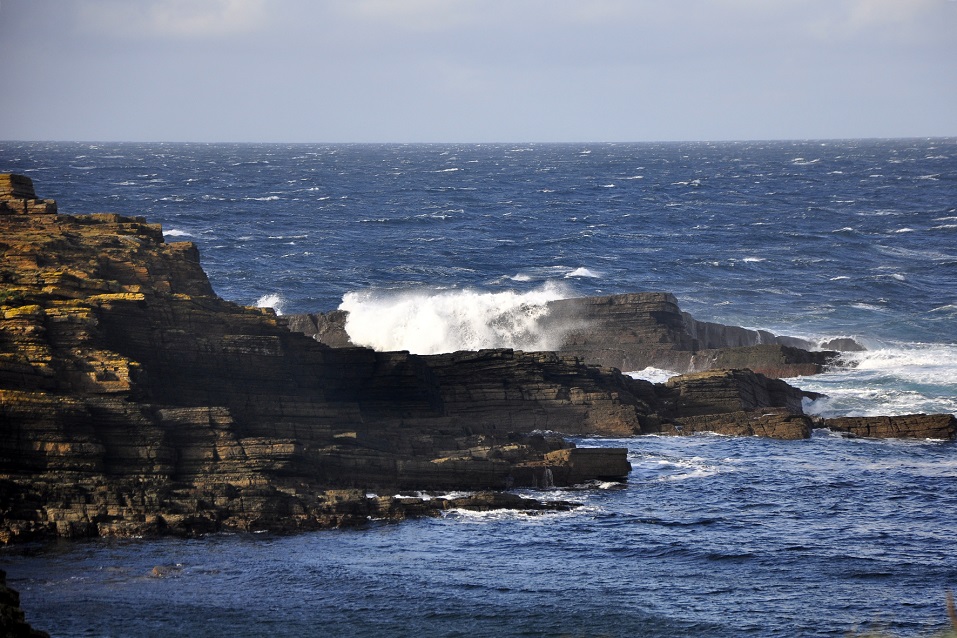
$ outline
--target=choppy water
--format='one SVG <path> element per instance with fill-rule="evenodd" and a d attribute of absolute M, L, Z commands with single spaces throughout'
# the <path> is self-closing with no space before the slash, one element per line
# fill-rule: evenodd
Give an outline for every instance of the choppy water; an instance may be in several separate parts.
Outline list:
<path fill-rule="evenodd" d="M 793 383 L 831 395 L 811 408 L 826 415 L 957 411 L 957 139 L 694 144 L 497 145 L 212 145 L 0 143 L 0 170 L 31 175 L 41 197 L 55 197 L 62 212 L 140 214 L 164 225 L 168 241 L 195 240 L 215 289 L 226 299 L 296 312 L 348 307 L 356 320 L 375 315 L 379 328 L 367 338 L 419 351 L 511 343 L 547 343 L 548 335 L 537 334 L 532 303 L 549 297 L 668 290 L 697 318 L 816 338 L 853 335 L 871 348 L 851 367 Z M 696 636 L 839 635 L 868 620 L 913 636 L 943 623 L 943 590 L 957 583 L 957 452 L 951 442 L 846 441 L 820 432 L 809 442 L 781 442 L 711 436 L 582 443 L 628 445 L 635 467 L 627 487 L 551 494 L 585 503 L 573 514 L 532 517 L 516 514 L 470 515 L 284 538 L 221 536 L 200 540 L 70 544 L 34 555 L 0 554 L 35 623 L 60 635 L 613 635 Z M 155 565 L 175 567 L 163 578 L 148 577 Z"/>

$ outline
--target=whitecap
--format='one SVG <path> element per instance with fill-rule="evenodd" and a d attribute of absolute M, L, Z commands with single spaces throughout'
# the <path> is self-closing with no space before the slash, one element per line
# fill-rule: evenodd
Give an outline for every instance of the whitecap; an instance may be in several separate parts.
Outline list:
<path fill-rule="evenodd" d="M 755 263 L 762 262 L 766 261 L 766 259 L 761 257 L 746 257 L 741 260 L 746 263 Z"/>
<path fill-rule="evenodd" d="M 175 237 L 188 236 L 192 236 L 192 233 L 185 231 L 177 229 L 171 229 L 163 231 L 164 236 Z"/>
<path fill-rule="evenodd" d="M 947 224 L 935 226 L 930 228 L 930 230 L 950 230 L 957 229 L 957 224 Z"/>
<path fill-rule="evenodd" d="M 905 227 L 892 231 L 895 233 L 906 233 L 915 232 L 915 229 L 907 227 Z"/>
<path fill-rule="evenodd" d="M 499 509 L 487 511 L 481 511 L 461 509 L 442 510 L 441 515 L 443 519 L 452 520 L 458 523 L 469 523 L 476 524 L 506 521 L 521 521 L 527 525 L 548 525 L 557 518 L 565 518 L 585 516 L 593 516 L 601 511 L 599 507 L 593 506 L 589 507 L 577 507 L 566 511 L 554 510 L 534 511 L 510 509 Z M 541 493 L 536 493 L 534 497 L 538 500 L 544 500 Z"/>
<path fill-rule="evenodd" d="M 930 310 L 930 312 L 953 312 L 957 311 L 957 304 L 948 304 L 941 306 L 937 307 Z"/>
<path fill-rule="evenodd" d="M 851 307 L 862 310 L 874 311 L 878 311 L 885 312 L 886 310 L 885 308 L 872 304 L 862 302 L 851 303 Z"/>
<path fill-rule="evenodd" d="M 633 481 L 666 482 L 705 478 L 715 475 L 721 471 L 722 467 L 713 461 L 700 457 L 683 457 L 645 453 L 640 453 L 634 456 L 628 455 L 633 468 L 630 478 Z"/>
<path fill-rule="evenodd" d="M 564 275 L 565 278 L 599 278 L 603 275 L 584 267 L 580 267 Z"/>

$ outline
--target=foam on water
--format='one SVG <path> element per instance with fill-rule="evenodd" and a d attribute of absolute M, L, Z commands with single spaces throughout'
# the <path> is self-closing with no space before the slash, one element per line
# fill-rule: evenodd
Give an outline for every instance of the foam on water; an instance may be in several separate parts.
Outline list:
<path fill-rule="evenodd" d="M 828 396 L 806 404 L 806 412 L 823 416 L 859 416 L 898 415 L 918 413 L 957 413 L 957 344 L 902 343 L 884 345 L 868 351 L 842 354 L 842 364 L 820 375 L 790 381 L 805 390 L 823 393 Z"/>
<path fill-rule="evenodd" d="M 565 275 L 565 278 L 600 278 L 601 274 L 584 267 L 579 267 Z"/>
<path fill-rule="evenodd" d="M 649 366 L 641 370 L 627 372 L 623 373 L 635 379 L 645 380 L 654 383 L 664 383 L 669 379 L 680 374 L 674 371 Z"/>
<path fill-rule="evenodd" d="M 543 286 L 528 292 L 487 292 L 470 289 L 438 291 L 427 290 L 396 292 L 376 291 L 354 292 L 345 295 L 339 309 L 349 312 L 346 328 L 354 343 L 382 351 L 406 350 L 418 354 L 431 354 L 491 348 L 512 348 L 524 350 L 553 350 L 559 346 L 565 333 L 574 326 L 557 326 L 550 322 L 546 330 L 543 321 L 548 314 L 547 302 L 571 297 L 571 291 L 559 283 L 547 282 Z"/>
<path fill-rule="evenodd" d="M 256 307 L 263 308 L 272 308 L 278 315 L 282 315 L 282 312 L 285 301 L 282 296 L 274 293 L 264 295 L 259 298 L 256 303 Z"/>

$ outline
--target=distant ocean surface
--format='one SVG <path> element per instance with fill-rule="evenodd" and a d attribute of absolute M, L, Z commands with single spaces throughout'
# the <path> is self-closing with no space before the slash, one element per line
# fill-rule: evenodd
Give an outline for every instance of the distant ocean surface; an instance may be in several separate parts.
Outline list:
<path fill-rule="evenodd" d="M 846 357 L 848 366 L 792 384 L 829 395 L 807 409 L 826 416 L 957 412 L 957 138 L 782 142 L 537 145 L 241 145 L 0 142 L 0 171 L 28 174 L 41 198 L 56 198 L 62 213 L 118 212 L 162 223 L 167 241 L 194 241 L 216 292 L 228 300 L 291 313 L 349 309 L 358 338 L 372 347 L 428 352 L 481 347 L 547 345 L 549 335 L 536 333 L 534 305 L 558 297 L 668 290 L 696 318 L 814 339 L 851 335 L 869 349 Z M 820 431 L 808 442 L 787 442 L 714 436 L 578 441 L 582 445 L 628 446 L 634 470 L 627 484 L 543 494 L 583 502 L 572 514 L 454 513 L 444 518 L 288 537 L 221 535 L 197 540 L 101 541 L 1 552 L 0 558 L 34 625 L 59 636 L 833 636 L 870 626 L 913 637 L 945 626 L 944 590 L 957 588 L 957 448 L 953 442 L 851 440 Z M 625 371 L 660 381 L 668 370 Z M 163 566 L 164 578 L 149 577 L 153 566 Z"/>

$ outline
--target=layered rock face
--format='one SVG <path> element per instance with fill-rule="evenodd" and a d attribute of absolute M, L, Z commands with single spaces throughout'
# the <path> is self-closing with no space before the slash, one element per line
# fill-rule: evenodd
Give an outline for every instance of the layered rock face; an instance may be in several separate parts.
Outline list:
<path fill-rule="evenodd" d="M 55 203 L 36 198 L 29 179 L 0 177 L 0 543 L 59 536 L 205 533 L 218 530 L 289 530 L 360 524 L 372 519 L 434 514 L 451 507 L 547 507 L 498 492 L 458 500 L 369 495 L 407 490 L 497 490 L 520 486 L 546 487 L 625 478 L 630 470 L 624 448 L 579 449 L 558 435 L 689 434 L 703 430 L 785 438 L 807 437 L 811 424 L 799 407 L 805 394 L 781 381 L 746 370 L 715 370 L 654 385 L 563 353 L 529 353 L 504 349 L 425 356 L 352 347 L 332 348 L 289 328 L 273 311 L 238 306 L 216 297 L 200 265 L 198 252 L 192 243 L 165 243 L 160 227 L 141 218 L 104 214 L 84 216 L 55 215 Z M 680 329 L 668 295 L 642 298 L 662 309 L 653 329 L 692 342 Z"/>
<path fill-rule="evenodd" d="M 346 524 L 445 507 L 437 501 L 365 497 L 365 490 L 440 489 L 498 489 L 521 485 L 544 486 L 623 478 L 629 472 L 625 449 L 578 450 L 560 437 L 536 432 L 625 436 L 663 431 L 689 414 L 679 391 L 638 381 L 561 354 L 495 350 L 424 357 L 358 348 L 332 349 L 291 330 L 272 311 L 240 307 L 217 298 L 200 266 L 198 252 L 191 243 L 165 243 L 160 228 L 141 219 L 107 214 L 77 217 L 53 214 L 53 204 L 38 205 L 29 180 L 11 177 L 2 222 L 0 357 L 0 541 L 53 535 L 192 533 L 221 529 L 291 529 Z M 730 401 L 737 412 L 751 404 Z M 753 378 L 740 391 L 753 394 Z"/>
<path fill-rule="evenodd" d="M 574 455 L 550 455 L 572 446 L 561 438 L 530 434 L 534 429 L 562 425 L 573 431 L 600 431 L 599 416 L 621 411 L 613 391 L 620 379 L 560 358 L 507 352 L 423 360 L 404 353 L 378 353 L 359 348 L 332 350 L 286 328 L 271 311 L 240 307 L 217 298 L 200 266 L 197 249 L 190 243 L 165 244 L 160 227 L 142 219 L 106 214 L 76 217 L 52 214 L 52 205 L 38 205 L 29 180 L 12 176 L 0 221 L 0 313 L 0 541 L 50 535 L 129 534 L 156 532 L 192 533 L 224 528 L 253 529 L 318 527 L 364 521 L 375 516 L 403 516 L 420 505 L 366 497 L 364 490 L 492 488 L 553 482 L 624 478 L 629 470 L 624 449 L 604 449 L 583 463 Z"/>
<path fill-rule="evenodd" d="M 669 293 L 636 293 L 555 301 L 549 304 L 548 320 L 558 323 L 583 325 L 583 329 L 571 331 L 566 337 L 561 350 L 589 362 L 626 371 L 640 370 L 650 366 L 687 373 L 716 369 L 747 368 L 771 377 L 790 377 L 819 373 L 836 352 L 811 352 L 811 343 L 789 337 L 777 337 L 771 333 L 700 321 L 680 310 L 676 298 Z"/>
<path fill-rule="evenodd" d="M 841 417 L 822 420 L 820 425 L 834 431 L 847 433 L 852 436 L 874 438 L 905 438 L 949 440 L 957 437 L 957 419 L 951 414 L 911 414 L 913 415 L 861 417 Z"/>
<path fill-rule="evenodd" d="M 797 338 L 776 336 L 768 332 L 699 321 L 679 309 L 676 298 L 669 293 L 649 292 L 550 301 L 540 325 L 544 333 L 565 334 L 559 353 L 576 357 L 588 363 L 626 371 L 641 370 L 650 366 L 685 373 L 720 369 L 747 368 L 773 378 L 819 374 L 838 353 L 834 350 L 814 350 L 815 344 Z M 294 315 L 288 318 L 290 329 L 303 333 L 331 347 L 352 346 L 347 328 L 348 313 L 338 310 L 323 314 Z M 846 349 L 861 349 L 853 340 L 847 339 L 831 344 Z"/>

